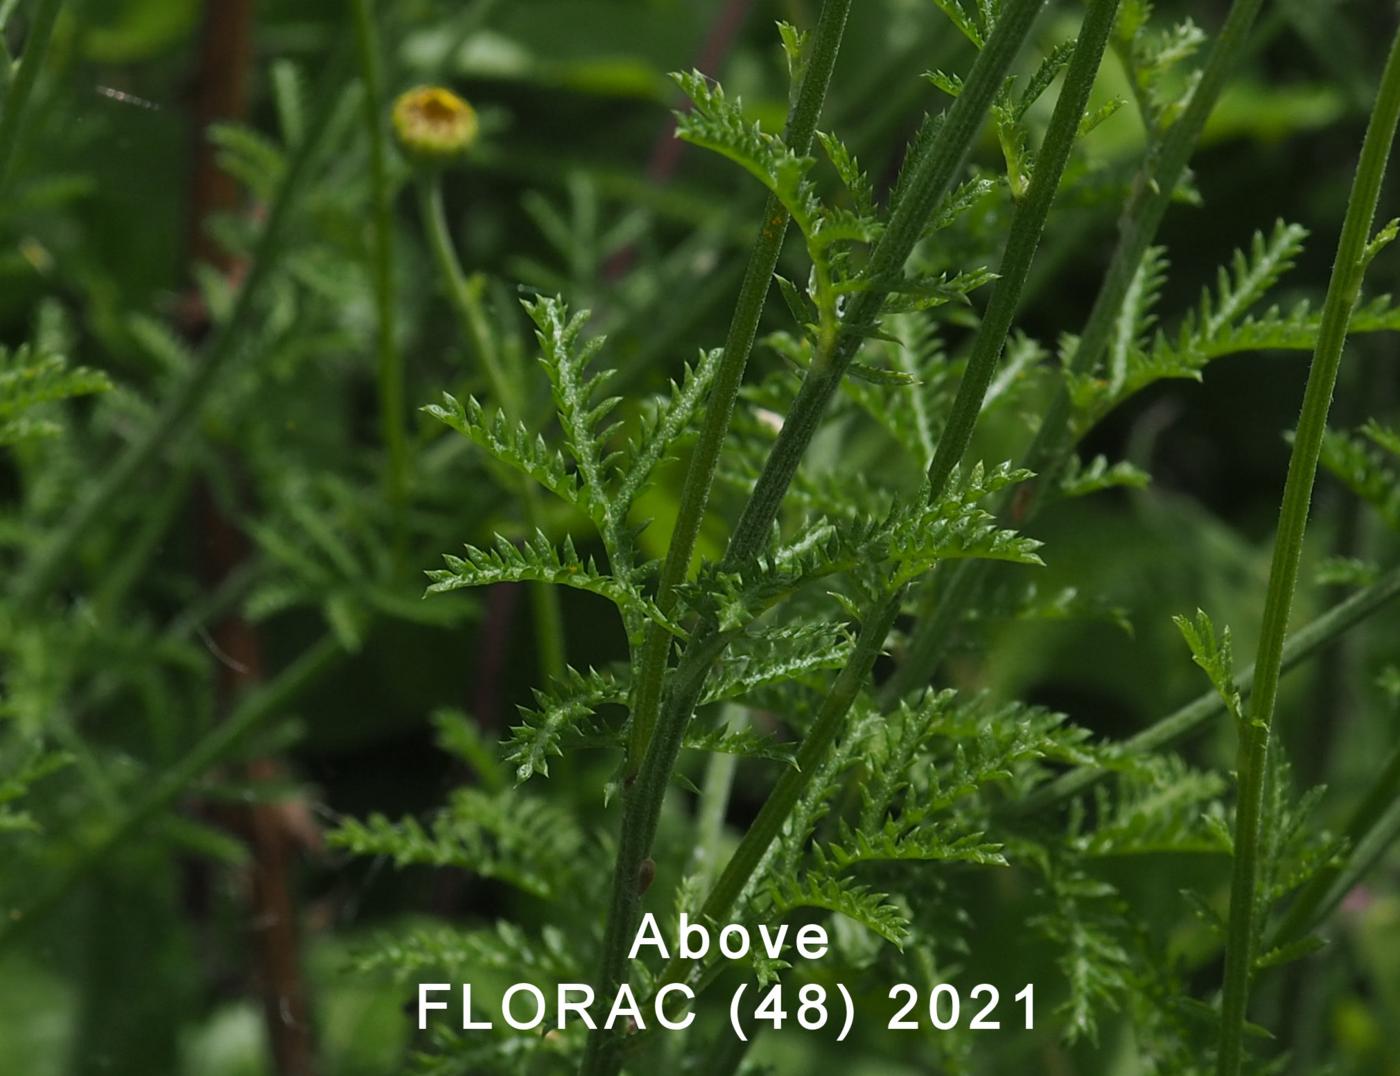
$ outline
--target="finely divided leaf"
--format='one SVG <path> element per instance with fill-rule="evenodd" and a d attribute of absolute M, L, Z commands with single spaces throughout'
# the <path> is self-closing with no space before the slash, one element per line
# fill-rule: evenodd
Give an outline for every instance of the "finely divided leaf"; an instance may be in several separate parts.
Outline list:
<path fill-rule="evenodd" d="M 591 490 L 580 487 L 577 474 L 570 470 L 561 453 L 549 447 L 541 435 L 531 437 L 523 423 L 510 421 L 499 409 L 488 415 L 482 405 L 470 395 L 464 403 L 444 392 L 442 404 L 426 405 L 422 410 L 465 436 L 499 461 L 527 476 L 565 501 L 582 509 L 598 523 L 604 519 L 604 505 L 594 497 Z"/>
<path fill-rule="evenodd" d="M 557 548 L 539 531 L 519 547 L 497 534 L 494 549 L 486 550 L 467 545 L 465 557 L 444 554 L 446 568 L 426 572 L 432 584 L 426 590 L 431 594 L 498 583 L 527 581 L 563 585 L 597 594 L 608 599 L 624 613 L 639 615 L 656 623 L 672 634 L 683 636 L 684 632 L 633 584 L 601 572 L 591 558 L 585 561 L 579 557 L 571 537 L 566 536 L 562 546 Z"/>
<path fill-rule="evenodd" d="M 797 908 L 816 908 L 838 913 L 865 927 L 898 947 L 902 946 L 908 931 L 908 919 L 896 906 L 888 901 L 886 894 L 876 892 L 847 878 L 839 878 L 826 874 L 810 873 L 800 878 L 789 877 L 774 881 L 769 890 L 775 922 Z"/>
<path fill-rule="evenodd" d="M 560 299 L 542 298 L 522 303 L 535 324 L 542 353 L 541 360 L 547 369 L 567 449 L 575 461 L 583 483 L 604 521 L 613 519 L 612 490 L 616 458 L 604 448 L 609 429 L 604 423 L 621 398 L 597 398 L 610 372 L 591 374 L 587 367 L 604 343 L 603 338 L 580 339 L 589 314 L 585 311 L 570 317 L 567 306 Z M 609 523 L 603 536 L 613 554 L 617 545 Z"/>
<path fill-rule="evenodd" d="M 701 352 L 697 364 L 693 369 L 687 364 L 680 386 L 672 382 L 669 399 L 659 403 L 644 416 L 639 434 L 629 440 L 626 456 L 632 461 L 619 485 L 614 508 L 619 526 L 637 495 L 644 487 L 658 464 L 669 458 L 678 442 L 690 430 L 715 374 L 723 353 L 722 348 Z"/>
<path fill-rule="evenodd" d="M 811 234 L 819 214 L 814 192 L 805 177 L 815 162 L 811 157 L 799 157 L 788 148 L 779 136 L 767 132 L 745 118 L 739 101 L 727 99 L 721 86 L 698 71 L 674 74 L 673 78 L 694 104 L 692 110 L 677 113 L 677 137 L 727 157 L 742 167 L 761 182 L 781 202 L 804 233 Z"/>
<path fill-rule="evenodd" d="M 1231 715 L 1238 721 L 1243 722 L 1244 714 L 1240 691 L 1236 688 L 1229 627 L 1225 628 L 1218 638 L 1212 621 L 1204 611 L 1198 609 L 1194 621 L 1184 616 L 1173 617 L 1173 621 L 1189 646 L 1194 662 L 1204 670 Z"/>

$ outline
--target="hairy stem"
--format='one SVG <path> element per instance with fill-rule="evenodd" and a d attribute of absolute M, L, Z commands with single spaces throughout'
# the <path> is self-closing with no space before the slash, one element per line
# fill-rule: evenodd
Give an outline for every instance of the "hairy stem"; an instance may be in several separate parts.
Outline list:
<path fill-rule="evenodd" d="M 1025 39 L 1043 0 L 1020 0 L 1005 8 L 934 142 L 909 167 L 910 177 L 864 274 L 867 285 L 851 304 L 829 350 L 818 356 L 802 384 L 728 544 L 722 566 L 736 572 L 752 563 L 766 542 L 783 497 L 837 387 L 894 285 L 929 216 L 947 191 L 1008 68 Z M 651 746 L 661 761 L 644 765 L 668 779 L 684 732 L 711 664 L 724 651 L 713 624 L 701 623 L 679 661 L 675 682 L 692 685 L 694 694 L 673 690 Z"/>
<path fill-rule="evenodd" d="M 481 300 L 485 279 L 479 276 L 469 278 L 462 268 L 445 216 L 440 173 L 433 172 L 422 177 L 417 185 L 420 213 L 434 261 L 442 277 L 451 304 L 466 333 L 500 408 L 511 418 L 524 419 L 524 409 L 516 383 L 502 367 L 494 336 Z M 562 674 L 565 667 L 565 646 L 562 613 L 556 588 L 537 582 L 528 586 L 531 598 L 540 671 L 547 683 Z M 519 483 L 520 501 L 525 522 L 531 533 L 540 527 L 539 492 L 532 481 L 524 477 Z"/>
<path fill-rule="evenodd" d="M 381 434 L 388 456 L 386 487 L 394 515 L 396 560 L 402 563 L 405 541 L 407 488 L 409 463 L 404 411 L 405 395 L 403 359 L 395 340 L 396 311 L 393 287 L 393 229 L 392 203 L 387 164 L 387 135 L 383 117 L 384 93 L 380 43 L 371 0 L 354 0 L 356 36 L 364 93 L 364 123 L 368 141 L 372 211 L 371 264 L 376 309 L 377 357 Z"/>
<path fill-rule="evenodd" d="M 835 679 L 799 749 L 794 766 L 785 769 L 703 904 L 700 918 L 724 923 L 771 845 L 776 840 L 805 789 L 845 727 L 847 715 L 863 689 L 899 612 L 901 591 L 885 596 L 865 617 L 851 655 Z M 666 976 L 678 975 L 682 971 L 678 962 Z"/>
<path fill-rule="evenodd" d="M 631 713 L 631 725 L 624 783 L 624 814 L 598 986 L 601 995 L 616 987 L 624 978 L 628 935 L 635 927 L 642 895 L 639 881 L 642 862 L 648 857 L 665 788 L 675 761 L 675 751 L 656 752 L 653 734 L 658 722 L 670 648 L 670 637 L 650 623 L 644 637 Z M 682 488 L 679 512 L 660 574 L 656 602 L 667 613 L 674 604 L 675 589 L 686 577 L 707 506 L 717 464 L 790 219 L 777 197 L 770 197 L 765 204 L 760 233 L 746 270 L 697 445 L 693 451 Z M 814 32 L 799 91 L 786 125 L 785 138 L 795 152 L 805 154 L 813 141 L 853 0 L 825 0 Z M 617 1039 L 603 1030 L 590 1033 L 580 1071 L 587 1076 L 611 1076 L 621 1065 Z M 698 639 L 687 651 L 714 652 L 704 665 L 705 671 L 724 645 Z M 703 670 L 692 691 L 696 699 L 703 685 Z M 649 780 L 638 782 L 645 768 L 650 767 Z"/>
<path fill-rule="evenodd" d="M 929 470 L 932 497 L 940 495 L 969 446 L 989 386 L 1009 335 L 1051 207 L 1070 156 L 1109 37 L 1120 0 L 1092 0 L 1087 13 L 1027 191 L 1014 216 L 999 269 L 999 277 L 978 332 L 968 364 Z"/>
<path fill-rule="evenodd" d="M 671 767 L 663 769 L 644 764 L 636 782 L 625 790 L 623 820 L 615 864 L 610 906 L 604 934 L 602 962 L 595 992 L 598 997 L 612 996 L 624 979 L 631 936 L 640 917 L 641 900 L 646 886 L 643 865 L 649 856 Z M 709 664 L 720 655 L 727 640 L 714 632 L 703 639 L 692 637 L 686 653 L 697 652 L 696 668 L 680 668 L 672 682 L 673 697 L 698 700 Z M 582 1076 L 613 1076 L 620 1070 L 622 1042 L 619 1037 L 600 1030 L 590 1032 L 580 1072 Z M 658 746 L 654 737 L 645 759 L 650 764 Z"/>
<path fill-rule="evenodd" d="M 1087 14 L 1025 198 L 1014 214 L 995 289 L 982 322 L 947 425 L 942 434 L 930 468 L 930 501 L 940 498 L 972 438 L 982 402 L 1009 333 L 1030 268 L 1106 46 L 1119 0 L 1093 0 Z M 846 728 L 848 714 L 865 685 L 899 613 L 905 587 L 878 599 L 865 613 L 853 652 L 836 678 L 800 748 L 795 768 L 785 770 L 703 905 L 701 917 L 724 923 L 836 740 Z"/>
<path fill-rule="evenodd" d="M 1275 708 L 1287 625 L 1298 574 L 1315 476 L 1350 317 L 1358 297 L 1366 267 L 1369 236 L 1400 111 L 1400 36 L 1398 32 L 1391 48 L 1362 149 L 1323 309 L 1318 342 L 1310 370 L 1286 478 L 1255 667 L 1255 685 L 1240 740 L 1237 768 L 1239 786 L 1218 1063 L 1219 1076 L 1237 1076 L 1241 1069 L 1244 1031 L 1259 913 L 1257 887 L 1263 828 L 1262 809 L 1270 731 Z"/>
<path fill-rule="evenodd" d="M 1116 318 L 1179 185 L 1205 125 L 1227 81 L 1248 46 L 1250 32 L 1263 0 L 1235 0 L 1212 46 L 1210 55 L 1184 112 L 1149 153 L 1123 213 L 1118 243 L 1104 280 L 1068 366 L 1073 374 L 1086 374 L 1100 362 L 1112 336 Z M 1041 474 L 1040 491 L 1047 489 L 1070 448 L 1070 406 L 1067 386 L 1062 385 L 1030 448 L 1025 465 Z"/>
<path fill-rule="evenodd" d="M 948 111 L 942 129 L 921 157 L 907 165 L 908 179 L 863 275 L 867 285 L 853 300 L 831 347 L 817 356 L 800 389 L 729 542 L 724 563 L 733 570 L 752 562 L 766 543 L 779 507 L 830 401 L 879 313 L 934 210 L 950 187 L 987 112 L 1045 0 L 1007 0 L 958 97 Z"/>
<path fill-rule="evenodd" d="M 766 542 L 785 492 L 834 392 L 892 288 L 899 282 L 903 267 L 934 209 L 947 191 L 1013 59 L 1019 51 L 1044 0 L 1012 0 L 1003 9 L 960 94 L 949 111 L 938 137 L 908 169 L 908 180 L 871 257 L 865 276 L 868 286 L 859 293 L 830 349 L 824 349 L 809 371 L 728 544 L 723 565 L 732 570 L 751 563 Z M 729 641 L 708 619 L 693 632 L 671 680 L 671 689 L 633 783 L 627 788 L 597 995 L 609 996 L 623 980 L 629 943 L 641 910 L 643 862 L 649 857 L 665 795 L 688 723 L 700 698 L 707 675 Z M 591 1033 L 582 1071 L 587 1076 L 613 1076 L 620 1064 L 617 1037 L 603 1031 Z"/>
<path fill-rule="evenodd" d="M 683 482 L 677 518 L 659 576 L 656 603 L 665 613 L 674 606 L 675 590 L 688 573 L 711 492 L 720 450 L 726 435 L 773 276 L 791 218 L 777 197 L 770 195 L 765 204 L 760 232 L 747 266 L 713 386 L 707 400 L 706 415 Z M 826 0 L 816 27 L 801 86 L 786 125 L 785 140 L 796 154 L 805 155 L 811 148 L 840 46 L 852 0 Z M 640 766 L 657 719 L 670 646 L 670 634 L 653 624 L 646 628 L 633 702 L 626 777 L 633 778 Z"/>
<path fill-rule="evenodd" d="M 715 751 L 708 760 L 696 812 L 693 861 L 697 888 L 709 885 L 715 878 L 722 849 L 725 817 L 729 806 L 734 777 L 738 763 L 737 756 Z M 746 711 L 736 703 L 725 704 L 720 723 L 727 727 L 736 727 L 746 720 Z"/>

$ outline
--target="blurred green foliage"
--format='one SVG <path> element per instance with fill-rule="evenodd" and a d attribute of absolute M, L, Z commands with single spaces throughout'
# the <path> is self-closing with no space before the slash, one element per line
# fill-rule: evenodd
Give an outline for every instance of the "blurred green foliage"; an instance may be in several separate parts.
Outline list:
<path fill-rule="evenodd" d="M 78 543 L 61 582 L 32 606 L 0 606 L 0 781 L 15 781 L 0 812 L 0 903 L 16 933 L 0 942 L 0 1057 L 6 1072 L 272 1074 L 249 934 L 249 854 L 228 809 L 263 801 L 304 812 L 319 829 L 350 818 L 428 816 L 465 789 L 504 796 L 498 749 L 539 685 L 532 608 L 517 588 L 419 601 L 442 551 L 525 536 L 514 479 L 417 408 L 490 390 L 442 292 L 411 203 L 409 165 L 392 158 L 395 344 L 406 360 L 410 491 L 401 512 L 386 495 L 376 389 L 369 160 L 345 4 L 270 0 L 255 7 L 246 124 L 195 129 L 202 6 L 190 0 L 73 0 L 60 16 L 0 211 L 0 373 L 44 362 L 54 389 L 33 414 L 54 436 L 14 438 L 0 387 L 0 557 L 9 576 L 49 545 L 69 511 L 203 358 L 202 345 L 228 318 L 270 200 L 296 147 L 316 137 L 310 180 L 255 318 L 217 390 Z M 440 81 L 468 97 L 483 115 L 483 144 L 444 178 L 449 225 L 470 273 L 479 273 L 492 336 L 534 430 L 546 424 L 550 392 L 519 297 L 560 292 L 603 335 L 624 431 L 642 426 L 642 403 L 721 340 L 763 200 L 750 176 L 691 147 L 670 158 L 674 71 L 699 63 L 731 5 L 715 0 L 403 0 L 379 8 L 388 92 Z M 1029 599 L 1019 590 L 968 627 L 944 672 L 951 685 L 1059 710 L 1099 737 L 1126 738 L 1202 691 L 1170 618 L 1201 607 L 1236 627 L 1236 654 L 1252 652 L 1287 446 L 1306 372 L 1303 352 L 1247 349 L 1211 364 L 1202 381 L 1159 380 L 1106 416 L 1081 447 L 1151 472 L 1152 484 L 1057 503 L 1034 526 L 1048 564 Z M 1185 196 L 1158 237 L 1171 258 L 1157 307 L 1172 330 L 1233 253 L 1282 218 L 1313 235 L 1269 301 L 1320 300 L 1393 4 L 1269 4 L 1255 51 L 1212 117 Z M 571 750 L 519 799 L 546 819 L 570 888 L 519 891 L 461 870 L 406 869 L 311 843 L 292 860 L 319 1071 L 343 1076 L 398 1071 L 416 1047 L 404 981 L 376 951 L 440 919 L 480 928 L 506 920 L 536 935 L 605 881 L 612 751 Z M 1400 861 L 1392 848 L 1333 919 L 1328 956 L 1261 982 L 1258 1021 L 1278 1030 L 1292 1072 L 1387 1076 L 1400 1072 Z M 1049 393 L 1056 339 L 1083 323 L 1145 131 L 1127 106 L 1093 131 L 1053 213 L 1018 325 L 1046 346 L 979 430 L 972 458 L 1014 459 Z M 1379 684 L 1394 655 L 1395 611 L 1382 613 L 1285 682 L 1281 731 L 1299 787 L 1326 784 L 1316 826 L 1337 831 L 1395 741 L 1395 701 Z M 884 192 L 923 113 L 945 105 L 922 72 L 966 69 L 973 50 L 927 0 L 865 0 L 852 21 L 822 125 L 839 131 Z M 980 980 L 1045 982 L 1045 1013 L 1063 998 L 1053 947 L 1026 927 L 1047 909 L 1029 869 L 929 881 L 929 918 L 975 912 L 948 956 Z M 1218 948 L 1178 894 L 1190 887 L 1218 906 L 1229 886 L 1225 857 L 1180 849 L 1107 861 L 1101 871 L 1197 997 L 1218 978 Z M 924 1045 L 949 1071 L 1150 1072 L 1134 1051 L 1134 1014 L 1102 1007 L 1096 1037 L 1061 1046 L 1053 1030 L 964 1056 L 965 1043 Z M 788 88 L 774 20 L 810 24 L 816 0 L 760 0 L 746 7 L 712 73 L 768 131 L 782 125 Z M 811 475 L 864 473 L 909 488 L 921 471 L 855 384 L 804 463 Z M 226 721 L 277 692 L 280 672 L 319 644 L 328 655 L 242 744 L 112 841 L 108 831 Z M 1338 479 L 1320 488 L 1307 554 L 1313 568 L 1332 554 L 1390 565 L 1396 537 Z M 753 1056 L 780 1071 L 929 1072 L 868 1028 L 845 1054 L 797 1035 L 770 1036 Z M 1333 421 L 1346 430 L 1395 408 L 1394 335 L 1377 333 L 1352 342 Z M 596 594 L 562 593 L 568 662 L 580 670 L 626 659 L 625 631 Z M 957 264 L 995 264 L 1011 207 L 1003 185 L 948 236 Z M 636 503 L 642 554 L 659 556 L 676 512 L 682 462 L 667 461 Z M 792 367 L 774 345 L 756 351 L 744 411 L 760 444 L 762 409 L 791 401 Z M 199 144 L 212 141 L 238 186 L 237 205 L 192 222 L 192 178 Z M 1220 720 L 1182 748 L 1197 776 L 1228 771 L 1234 731 Z M 771 770 L 742 759 L 721 847 L 754 815 Z M 697 552 L 714 561 L 746 490 L 723 480 Z M 217 626 L 236 614 L 258 634 L 263 676 L 243 677 Z M 658 884 L 674 885 L 691 851 L 680 805 L 669 805 Z M 941 346 L 962 359 L 981 299 L 940 313 Z M 1054 3 L 1035 31 L 1038 51 L 1074 35 L 1082 5 Z M 1133 91 L 1120 57 L 1106 61 L 1090 110 Z M 247 541 L 238 566 L 215 580 L 219 517 Z M 1187 15 L 1212 29 L 1225 4 L 1159 3 L 1161 26 Z M 1321 583 L 1301 592 L 1294 622 L 1305 623 L 1347 592 Z M 1003 148 L 989 127 L 969 166 L 1004 178 Z M 207 229 L 234 264 L 220 269 L 192 261 L 198 229 Z M 539 524 L 552 539 L 579 525 L 579 512 L 550 501 Z M 272 755 L 285 762 L 280 782 L 249 782 L 243 764 Z M 446 708 L 472 715 L 462 739 L 428 718 Z M 17 5 L 3 33 L 21 54 L 29 4 Z M 791 241 L 778 272 L 806 281 L 800 242 Z M 775 289 L 762 334 L 793 328 Z M 1394 261 L 1378 260 L 1369 293 L 1391 290 Z M 685 755 L 684 783 L 706 781 L 700 752 Z M 1187 805 L 1205 811 L 1221 794 L 1213 783 Z M 321 100 L 330 101 L 324 129 L 305 129 Z"/>

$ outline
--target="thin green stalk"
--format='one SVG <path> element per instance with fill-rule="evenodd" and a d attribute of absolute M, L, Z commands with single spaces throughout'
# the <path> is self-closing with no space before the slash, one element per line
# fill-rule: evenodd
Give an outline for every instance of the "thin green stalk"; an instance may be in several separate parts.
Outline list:
<path fill-rule="evenodd" d="M 864 275 L 868 286 L 859 292 L 829 350 L 817 358 L 803 382 L 726 548 L 723 567 L 734 572 L 753 562 L 765 544 L 783 498 L 829 402 L 900 273 L 927 220 L 950 185 L 991 102 L 1044 0 L 1014 0 L 1002 13 L 933 144 L 909 167 L 910 177 Z M 695 630 L 678 666 L 675 681 L 693 686 L 694 697 L 680 690 L 673 690 L 657 734 L 650 744 L 659 762 L 643 762 L 654 780 L 666 781 L 710 664 L 724 649 L 723 641 L 715 647 L 714 626 L 704 622 Z"/>
<path fill-rule="evenodd" d="M 682 489 L 679 512 L 660 575 L 656 600 L 664 611 L 674 606 L 675 589 L 687 575 L 708 502 L 719 457 L 790 220 L 779 200 L 770 196 L 765 205 L 759 236 L 748 262 L 698 442 L 693 451 Z M 634 697 L 624 787 L 624 814 L 599 977 L 600 995 L 614 989 L 624 976 L 628 936 L 637 920 L 641 897 L 640 870 L 649 853 L 662 798 L 675 760 L 673 753 L 655 758 L 653 732 L 658 722 L 670 648 L 669 637 L 649 625 L 643 643 Z M 805 154 L 811 147 L 843 36 L 852 0 L 825 0 L 813 36 L 801 83 L 786 125 L 785 139 L 795 152 Z M 616 1037 L 603 1031 L 590 1034 L 580 1072 L 587 1076 L 616 1073 L 621 1063 Z M 712 639 L 696 641 L 686 652 L 710 655 L 692 692 L 697 698 L 710 663 L 724 647 Z M 651 765 L 650 780 L 634 784 L 646 765 Z"/>
<path fill-rule="evenodd" d="M 111 851 L 160 813 L 168 808 L 191 784 L 212 767 L 228 759 L 253 733 L 271 719 L 284 714 L 292 701 L 325 673 L 345 653 L 333 635 L 329 634 L 305 651 L 276 677 L 250 692 L 228 717 L 213 728 L 182 759 L 155 776 L 145 792 L 105 830 L 82 849 L 73 860 L 24 907 L 12 909 L 0 919 L 0 949 L 13 942 L 33 926 L 88 873 L 107 861 Z"/>
<path fill-rule="evenodd" d="M 316 110 L 307 126 L 307 134 L 292 153 L 281 183 L 273 198 L 245 280 L 227 320 L 152 421 L 77 502 L 57 530 L 27 562 L 15 581 L 13 596 L 21 609 L 39 600 L 70 566 L 78 545 L 111 510 L 128 487 L 195 418 L 224 368 L 248 351 L 244 340 L 253 333 L 262 295 L 283 252 L 293 209 L 308 179 L 312 165 L 338 103 L 342 58 L 339 53 L 326 73 Z"/>
<path fill-rule="evenodd" d="M 354 0 L 356 35 L 364 94 L 364 121 L 369 144 L 370 186 L 372 209 L 371 265 L 376 309 L 377 359 L 381 433 L 389 457 L 385 483 L 393 511 L 397 560 L 402 563 L 406 538 L 406 508 L 409 465 L 404 409 L 405 402 L 404 363 L 395 338 L 396 309 L 393 288 L 393 215 L 387 163 L 387 135 L 383 118 L 384 91 L 379 39 L 371 0 Z"/>
<path fill-rule="evenodd" d="M 1289 636 L 1282 650 L 1282 671 L 1288 671 L 1310 658 L 1400 595 L 1400 568 L 1352 595 Z M 1219 693 L 1211 688 L 1189 703 L 1124 741 L 1117 750 L 1121 755 L 1145 755 L 1182 739 L 1225 714 L 1228 708 Z M 1006 808 L 1008 815 L 1023 816 L 1033 814 L 1082 792 L 1113 771 L 1098 766 L 1085 766 L 1071 770 Z M 1253 690 L 1256 666 L 1252 664 L 1236 676 L 1235 685 L 1242 698 L 1248 698 Z"/>
<path fill-rule="evenodd" d="M 3 102 L 0 106 L 0 195 L 4 194 L 17 146 L 26 108 L 47 54 L 55 23 L 62 5 L 61 0 L 37 0 L 31 16 L 23 53 L 13 69 L 12 78 L 5 90 Z"/>
<path fill-rule="evenodd" d="M 1182 115 L 1170 126 L 1160 142 L 1150 150 L 1124 212 L 1118 243 L 1091 312 L 1068 365 L 1071 373 L 1086 374 L 1100 362 L 1114 331 L 1114 324 L 1149 247 L 1153 243 L 1207 121 L 1227 81 L 1248 48 L 1250 32 L 1263 0 L 1235 0 L 1212 46 L 1210 55 Z M 1046 489 L 1069 449 L 1070 404 L 1067 386 L 1061 385 L 1049 414 L 1043 420 L 1027 456 L 1026 466 L 1041 474 L 1040 490 Z"/>
<path fill-rule="evenodd" d="M 503 370 L 495 340 L 481 300 L 485 280 L 480 276 L 468 277 L 462 268 L 445 216 L 440 173 L 433 171 L 422 176 L 417 186 L 420 213 L 433 257 L 445 285 L 449 300 L 467 334 L 500 408 L 513 419 L 526 418 L 517 383 Z M 531 584 L 527 587 L 531 598 L 540 671 L 547 682 L 561 676 L 565 667 L 565 644 L 562 614 L 557 589 L 545 584 Z M 541 520 L 539 493 L 533 482 L 526 478 L 519 483 L 521 508 L 528 529 L 538 530 Z"/>
<path fill-rule="evenodd" d="M 760 231 L 745 272 L 713 386 L 707 400 L 706 415 L 683 482 L 677 518 L 659 576 L 656 601 L 664 613 L 674 607 L 676 587 L 686 579 L 709 500 L 720 450 L 729 428 L 735 404 L 790 221 L 788 212 L 774 195 L 765 204 Z M 801 84 L 786 125 L 785 140 L 797 155 L 806 155 L 811 148 L 840 46 L 852 0 L 825 0 L 816 29 Z M 654 624 L 647 625 L 631 713 L 626 778 L 635 778 L 659 714 L 671 636 Z"/>
<path fill-rule="evenodd" d="M 1368 241 L 1400 112 L 1400 34 L 1396 32 L 1367 129 L 1323 309 L 1318 338 L 1291 453 L 1273 555 L 1256 662 L 1255 687 L 1241 732 L 1237 769 L 1239 785 L 1218 1063 L 1218 1076 L 1237 1076 L 1242 1065 L 1244 1028 L 1253 963 L 1258 913 L 1257 880 L 1263 833 L 1262 809 L 1270 730 L 1275 709 L 1287 624 L 1297 579 L 1312 492 L 1330 405 L 1351 316 L 1359 295 L 1369 255 Z"/>
<path fill-rule="evenodd" d="M 929 499 L 937 502 L 970 443 L 983 400 L 1010 331 L 1030 269 L 1106 47 L 1119 0 L 1091 0 L 1026 196 L 1014 213 L 999 275 L 946 427 L 931 462 Z M 775 839 L 846 725 L 848 713 L 869 681 L 870 673 L 898 616 L 906 588 L 899 588 L 867 609 L 852 654 L 836 678 L 800 748 L 794 768 L 785 770 L 703 905 L 701 917 L 725 922 Z"/>
<path fill-rule="evenodd" d="M 447 296 L 468 337 L 500 407 L 510 416 L 518 419 L 524 417 L 515 381 L 507 376 L 501 365 L 499 353 L 482 302 L 484 279 L 480 276 L 469 277 L 463 269 L 448 225 L 443 201 L 441 172 L 433 171 L 420 177 L 417 186 L 420 214 L 433 259 L 446 287 Z"/>
<path fill-rule="evenodd" d="M 1125 298 L 1166 213 L 1207 120 L 1230 75 L 1247 49 L 1250 31 L 1263 0 L 1234 0 L 1186 108 L 1158 143 L 1151 147 L 1137 178 L 1120 223 L 1118 241 L 1105 276 L 1069 364 L 1070 372 L 1081 375 L 1092 370 L 1103 357 Z M 906 654 L 882 692 L 882 702 L 889 706 L 930 677 L 941 658 L 959 614 L 973 602 L 989 568 L 970 561 L 953 572 L 935 606 L 929 593 Z M 1023 524 L 1039 508 L 1072 447 L 1070 432 L 1071 409 L 1067 386 L 1061 385 L 1044 417 L 1022 465 L 1039 475 L 1028 499 L 1017 498 L 1014 523 Z"/>
<path fill-rule="evenodd" d="M 728 569 L 749 565 L 765 544 L 786 490 L 831 398 L 889 294 L 902 276 L 903 266 L 935 208 L 947 192 L 992 101 L 1045 0 L 1009 0 L 933 143 L 908 167 L 908 179 L 875 248 L 865 278 L 868 286 L 858 294 L 830 348 L 824 348 L 808 373 L 731 538 L 723 562 Z M 693 632 L 671 680 L 671 689 L 632 784 L 627 788 L 597 994 L 608 997 L 624 979 L 627 950 L 640 913 L 644 861 L 649 857 L 661 810 L 687 724 L 697 704 L 710 670 L 729 642 L 708 619 Z M 586 1076 L 612 1076 L 621 1064 L 616 1036 L 600 1030 L 590 1035 L 581 1072 Z"/>

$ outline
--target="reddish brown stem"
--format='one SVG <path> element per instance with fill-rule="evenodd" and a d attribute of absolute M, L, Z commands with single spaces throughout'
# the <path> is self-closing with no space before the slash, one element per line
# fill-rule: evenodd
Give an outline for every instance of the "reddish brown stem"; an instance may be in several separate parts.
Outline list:
<path fill-rule="evenodd" d="M 211 238 L 206 227 L 210 214 L 233 209 L 239 202 L 239 190 L 233 178 L 217 167 L 216 149 L 207 136 L 211 124 L 245 118 L 248 112 L 248 86 L 252 52 L 251 42 L 253 19 L 252 0 L 207 0 L 205 7 L 193 96 L 195 135 L 188 232 L 191 262 L 211 264 L 227 272 L 234 270 L 234 259 Z"/>
<path fill-rule="evenodd" d="M 258 803 L 238 813 L 233 823 L 250 844 L 251 856 L 248 895 L 257 988 L 262 999 L 270 1047 L 278 1076 L 313 1076 L 315 1068 L 307 989 L 301 964 L 295 891 L 289 879 L 296 844 L 307 842 L 297 805 Z M 213 215 L 238 209 L 241 193 L 234 179 L 218 168 L 215 150 L 207 134 L 212 124 L 246 119 L 252 50 L 253 8 L 251 0 L 206 0 L 193 96 L 194 139 L 187 244 L 191 264 L 210 264 L 236 280 L 246 267 L 213 239 L 207 225 Z M 254 625 L 235 612 L 214 625 L 213 642 L 219 662 L 219 699 L 225 711 L 263 676 L 262 647 Z M 247 557 L 247 539 L 218 505 L 206 483 L 197 492 L 204 541 L 204 577 L 210 589 L 219 586 Z M 193 340 L 202 337 L 208 329 L 208 313 L 192 288 L 182 310 L 183 331 Z M 276 759 L 264 758 L 246 763 L 242 776 L 253 785 L 279 779 L 285 769 Z"/>
<path fill-rule="evenodd" d="M 718 69 L 727 57 L 739 32 L 753 5 L 753 0 L 728 0 L 713 24 L 698 55 L 694 66 L 701 71 L 718 75 Z M 660 185 L 670 181 L 674 174 L 685 145 L 675 137 L 676 117 L 670 116 L 663 130 L 656 140 L 646 171 L 648 181 Z M 688 102 L 681 108 L 689 110 Z"/>

